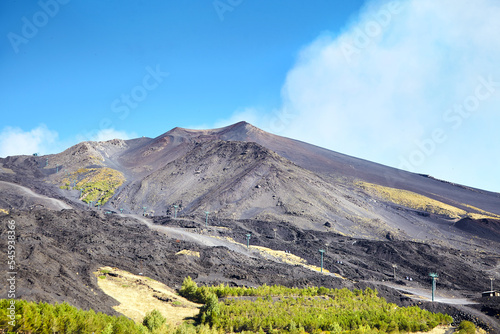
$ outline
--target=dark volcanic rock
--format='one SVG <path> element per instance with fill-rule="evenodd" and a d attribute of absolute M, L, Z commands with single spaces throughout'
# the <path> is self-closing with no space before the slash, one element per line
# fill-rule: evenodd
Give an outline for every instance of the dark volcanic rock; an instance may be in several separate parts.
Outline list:
<path fill-rule="evenodd" d="M 460 220 L 454 225 L 459 229 L 478 236 L 482 238 L 491 240 L 496 242 L 500 242 L 500 220 L 496 219 L 486 219 L 488 218 L 480 219 L 473 219 L 468 217 Z"/>

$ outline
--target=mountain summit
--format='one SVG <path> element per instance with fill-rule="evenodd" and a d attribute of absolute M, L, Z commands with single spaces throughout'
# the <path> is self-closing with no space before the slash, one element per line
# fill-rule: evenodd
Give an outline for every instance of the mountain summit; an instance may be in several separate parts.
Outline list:
<path fill-rule="evenodd" d="M 411 302 L 398 291 L 403 289 L 424 297 L 430 272 L 439 272 L 439 291 L 448 290 L 450 296 L 479 296 L 490 284 L 500 265 L 500 194 L 475 189 L 392 168 L 263 131 L 243 121 L 223 128 L 204 130 L 175 128 L 158 137 L 80 143 L 58 154 L 43 156 L 17 156 L 0 159 L 0 222 L 16 222 L 17 271 L 23 279 L 18 282 L 20 298 L 53 302 L 69 301 L 75 306 L 113 313 L 117 302 L 101 290 L 96 277 L 103 266 L 115 267 L 156 279 L 178 289 L 184 277 L 194 277 L 198 283 L 209 285 L 225 283 L 235 286 L 267 285 L 346 287 L 360 289 L 375 288 L 386 298 L 401 305 Z M 461 307 L 454 312 L 448 304 L 432 303 L 432 309 L 477 319 L 478 311 Z M 479 307 L 489 314 L 498 314 L 498 302 L 484 299 Z M 479 315 L 498 333 L 498 321 L 485 315 Z M 326 272 L 318 272 L 319 250 Z M 450 303 L 470 303 L 459 297 Z M 168 303 L 159 293 L 157 299 Z"/>
<path fill-rule="evenodd" d="M 30 175 L 45 183 L 50 182 L 58 196 L 77 205 L 98 205 L 115 212 L 138 213 L 146 212 L 152 215 L 171 215 L 175 206 L 180 216 L 201 217 L 207 212 L 222 219 L 256 219 L 274 222 L 284 221 L 308 229 L 325 230 L 355 237 L 377 239 L 394 238 L 464 244 L 469 242 L 470 237 L 463 234 L 464 230 L 489 240 L 500 239 L 488 226 L 479 223 L 471 230 L 471 221 L 487 220 L 493 222 L 500 218 L 500 194 L 493 193 L 437 180 L 430 177 L 411 173 L 335 152 L 300 141 L 268 133 L 246 122 L 239 122 L 222 128 L 205 130 L 191 130 L 177 127 L 155 138 L 80 143 L 59 154 L 43 157 L 8 158 L 3 161 L 4 166 L 23 166 L 25 171 L 33 169 Z M 82 189 L 79 194 L 75 189 Z"/>

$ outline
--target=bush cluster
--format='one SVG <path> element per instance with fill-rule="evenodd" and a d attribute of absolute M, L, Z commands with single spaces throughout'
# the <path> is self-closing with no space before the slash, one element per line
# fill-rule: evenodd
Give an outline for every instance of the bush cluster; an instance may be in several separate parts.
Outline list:
<path fill-rule="evenodd" d="M 463 320 L 459 325 L 457 334 L 475 334 L 476 332 L 476 327 L 472 322 Z"/>
<path fill-rule="evenodd" d="M 166 325 L 166 319 L 156 310 L 147 313 L 141 325 L 137 324 L 132 320 L 123 316 L 117 317 L 91 311 L 80 310 L 65 303 L 53 305 L 41 302 L 37 303 L 20 300 L 15 300 L 15 326 L 9 326 L 8 308 L 11 300 L 0 299 L 0 333 L 37 334 L 69 333 L 74 334 L 87 334 L 91 333 L 100 334 L 212 334 L 222 334 L 222 332 L 207 325 L 195 325 L 184 323 L 177 327 Z"/>
<path fill-rule="evenodd" d="M 185 323 L 176 328 L 166 324 L 166 320 L 161 313 L 155 310 L 148 313 L 140 325 L 125 317 L 114 317 L 92 311 L 79 310 L 66 303 L 53 305 L 15 300 L 16 325 L 10 327 L 8 313 L 9 300 L 0 300 L 0 332 L 31 333 L 92 333 L 117 334 L 121 333 L 166 334 L 219 334 L 231 332 L 286 333 L 390 333 L 428 331 L 440 324 L 450 324 L 453 320 L 450 316 L 428 312 L 417 307 L 399 307 L 378 296 L 377 291 L 369 288 L 364 290 L 332 289 L 321 287 L 312 287 L 303 289 L 264 285 L 256 288 L 232 287 L 225 285 L 199 287 L 189 276 L 185 280 L 179 293 L 191 301 L 202 303 L 198 317 L 198 326 Z M 458 333 L 474 333 L 475 327 L 471 322 L 461 322 Z M 220 303 L 218 298 L 225 298 Z"/>
<path fill-rule="evenodd" d="M 365 290 L 331 289 L 320 287 L 312 287 L 303 289 L 264 285 L 256 288 L 232 287 L 225 285 L 199 287 L 189 276 L 184 282 L 180 291 L 181 295 L 193 301 L 204 303 L 199 315 L 200 322 L 227 332 L 308 333 L 324 332 L 337 333 L 390 333 L 428 331 L 441 324 L 450 324 L 453 320 L 449 315 L 435 314 L 416 307 L 407 307 L 401 308 L 394 304 L 388 303 L 377 295 L 377 291 L 369 288 Z M 216 297 L 236 297 L 217 302 Z M 254 298 L 237 298 L 242 296 Z"/>
<path fill-rule="evenodd" d="M 11 321 L 8 315 L 9 300 L 3 299 L 0 302 L 0 329 L 16 333 L 39 333 L 43 334 L 62 333 L 89 333 L 124 334 L 147 333 L 146 328 L 123 316 L 117 317 L 110 316 L 102 313 L 97 313 L 92 310 L 86 311 L 80 310 L 66 303 L 52 305 L 44 302 L 37 303 L 20 300 L 15 300 L 15 326 L 10 326 L 9 322 Z"/>

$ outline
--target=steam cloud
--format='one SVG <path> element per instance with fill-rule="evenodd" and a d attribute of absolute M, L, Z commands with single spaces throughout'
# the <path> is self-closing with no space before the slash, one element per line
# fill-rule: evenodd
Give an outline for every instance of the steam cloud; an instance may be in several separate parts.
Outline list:
<path fill-rule="evenodd" d="M 500 32 L 500 2 L 492 0 L 482 0 L 471 2 L 463 0 L 411 0 L 387 2 L 370 1 L 342 33 L 322 35 L 301 51 L 295 65 L 288 73 L 282 89 L 282 106 L 278 111 L 269 112 L 247 109 L 235 112 L 230 120 L 256 119 L 255 125 L 271 132 L 316 144 L 340 152 L 415 172 L 428 173 L 436 177 L 500 192 L 500 185 L 493 185 L 490 180 L 496 179 L 500 157 L 497 144 L 500 140 L 500 132 L 495 129 L 499 123 L 500 81 L 500 44 L 497 37 Z"/>

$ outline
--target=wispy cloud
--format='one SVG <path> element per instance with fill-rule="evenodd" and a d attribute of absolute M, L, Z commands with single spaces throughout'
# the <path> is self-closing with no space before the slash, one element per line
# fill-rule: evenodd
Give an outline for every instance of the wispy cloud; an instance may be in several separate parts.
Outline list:
<path fill-rule="evenodd" d="M 500 143 L 500 132 L 491 129 L 491 124 L 499 124 L 498 106 L 500 101 L 500 46 L 497 35 L 500 30 L 500 2 L 492 0 L 478 0 L 473 3 L 463 0 L 410 0 L 390 2 L 372 1 L 367 4 L 356 19 L 349 23 L 343 32 L 335 34 L 324 34 L 302 50 L 294 67 L 289 71 L 282 89 L 282 108 L 263 117 L 261 112 L 253 112 L 252 117 L 257 120 L 255 125 L 279 134 L 303 140 L 341 152 L 405 169 L 403 161 L 418 155 L 411 167 L 414 171 L 431 173 L 437 177 L 448 178 L 451 167 L 456 181 L 492 189 L 491 184 L 467 174 L 480 173 L 485 177 L 497 175 L 499 150 L 490 143 Z M 438 129 L 446 139 L 435 143 L 432 151 L 421 152 L 422 143 L 433 139 L 433 134 Z M 489 96 L 473 106 L 477 90 L 483 95 L 489 90 Z M 461 114 L 454 109 L 457 104 L 466 107 L 469 102 L 470 112 Z M 477 165 L 477 159 L 482 156 L 488 159 L 488 163 Z M 489 87 L 478 88 L 483 81 L 490 81 Z M 231 121 L 237 116 L 246 116 L 237 111 Z"/>
<path fill-rule="evenodd" d="M 35 128 L 27 131 L 17 127 L 4 127 L 0 133 L 0 157 L 19 155 L 30 155 L 36 153 L 41 155 L 48 154 L 58 153 L 81 141 L 93 140 L 94 141 L 104 141 L 114 139 L 121 139 L 125 140 L 139 137 L 135 134 L 117 130 L 112 128 L 99 130 L 92 138 L 88 138 L 78 135 L 76 137 L 61 141 L 57 132 L 49 129 L 46 125 L 42 124 Z"/>
<path fill-rule="evenodd" d="M 17 155 L 38 153 L 43 154 L 50 152 L 59 145 L 58 140 L 58 132 L 50 130 L 43 124 L 31 130 L 24 132 L 21 128 L 13 127 L 5 127 L 0 133 L 0 157 L 4 157 L 12 155 Z"/>

